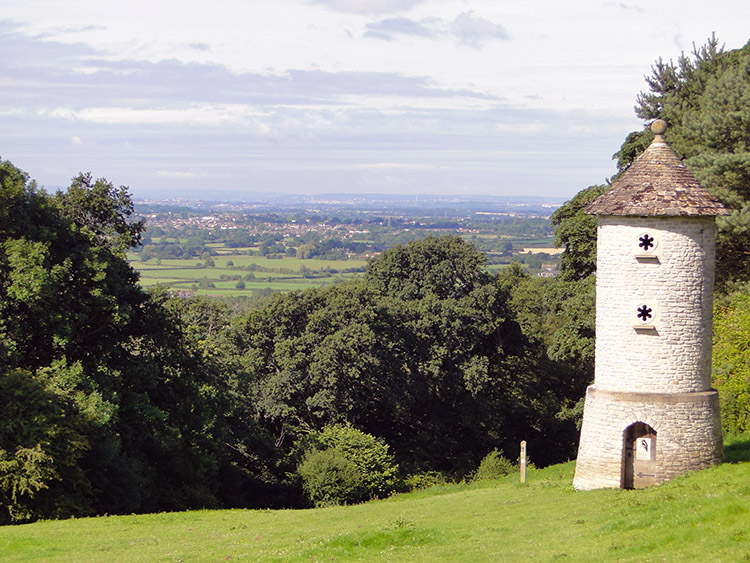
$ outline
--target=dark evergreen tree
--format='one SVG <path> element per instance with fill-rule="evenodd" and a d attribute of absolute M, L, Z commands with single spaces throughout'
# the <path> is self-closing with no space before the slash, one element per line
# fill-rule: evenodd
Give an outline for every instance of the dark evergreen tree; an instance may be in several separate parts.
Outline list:
<path fill-rule="evenodd" d="M 750 194 L 750 62 L 750 43 L 741 49 L 725 51 L 713 35 L 704 46 L 694 49 L 692 57 L 682 54 L 675 62 L 658 60 L 646 80 L 650 91 L 639 95 L 635 113 L 644 120 L 664 119 L 668 124 L 666 138 L 697 179 L 733 211 L 732 215 L 718 219 L 717 264 L 717 282 L 720 289 L 726 289 L 750 279 Z M 629 134 L 617 155 L 619 169 L 624 170 L 650 143 L 653 134 L 647 129 Z"/>

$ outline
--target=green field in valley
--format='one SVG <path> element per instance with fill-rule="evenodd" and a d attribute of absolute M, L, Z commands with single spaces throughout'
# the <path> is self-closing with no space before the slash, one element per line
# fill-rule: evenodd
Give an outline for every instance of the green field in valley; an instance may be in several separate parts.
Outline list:
<path fill-rule="evenodd" d="M 269 258 L 262 256 L 248 256 L 245 249 L 232 249 L 216 247 L 217 255 L 211 257 L 215 266 L 206 267 L 203 259 L 153 259 L 143 262 L 137 253 L 129 254 L 130 263 L 139 272 L 141 285 L 146 288 L 161 284 L 176 290 L 193 292 L 198 295 L 237 296 L 249 296 L 259 290 L 287 291 L 331 284 L 360 274 L 351 271 L 364 268 L 368 261 L 361 259 L 337 260 L 300 259 L 293 257 Z M 245 288 L 236 288 L 239 281 L 243 282 Z"/>
<path fill-rule="evenodd" d="M 361 505 L 304 510 L 227 510 L 118 516 L 42 522 L 0 528 L 0 553 L 3 561 L 393 561 L 685 561 L 737 561 L 750 559 L 750 438 L 736 439 L 727 448 L 728 464 L 680 477 L 669 483 L 640 491 L 610 490 L 579 492 L 572 490 L 573 462 L 530 472 L 527 485 L 521 485 L 516 474 L 495 481 L 439 486 Z"/>

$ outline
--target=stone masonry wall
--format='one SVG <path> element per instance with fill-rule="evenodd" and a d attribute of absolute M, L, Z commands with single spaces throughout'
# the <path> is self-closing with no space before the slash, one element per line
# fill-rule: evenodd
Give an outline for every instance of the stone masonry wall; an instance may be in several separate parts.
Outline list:
<path fill-rule="evenodd" d="M 614 390 L 641 392 L 678 392 L 701 391 L 710 389 L 712 308 L 714 248 L 714 219 L 710 217 L 669 218 L 599 217 L 597 263 L 596 368 L 595 380 L 599 387 Z M 654 330 L 634 330 L 635 302 L 657 303 Z M 644 232 L 656 237 L 658 244 L 654 257 L 636 258 L 639 237 Z"/>
<path fill-rule="evenodd" d="M 577 489 L 616 488 L 622 486 L 624 434 L 627 428 L 635 422 L 644 422 L 656 430 L 656 483 L 665 481 L 687 471 L 704 469 L 721 461 L 723 454 L 718 398 L 716 391 L 677 394 L 627 393 L 604 391 L 592 385 L 587 392 L 583 425 L 574 485 Z"/>

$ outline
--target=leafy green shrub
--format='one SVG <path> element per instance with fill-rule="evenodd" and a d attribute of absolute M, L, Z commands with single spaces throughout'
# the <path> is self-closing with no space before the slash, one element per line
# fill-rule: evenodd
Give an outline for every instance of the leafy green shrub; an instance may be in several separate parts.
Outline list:
<path fill-rule="evenodd" d="M 725 307 L 717 307 L 714 322 L 713 355 L 713 370 L 712 383 L 719 393 L 723 431 L 730 434 L 742 434 L 750 431 L 750 296 L 743 292 L 731 295 Z"/>
<path fill-rule="evenodd" d="M 305 452 L 302 461 L 298 466 L 298 473 L 302 480 L 303 487 L 310 501 L 316 505 L 340 503 L 354 503 L 377 497 L 385 497 L 396 488 L 398 481 L 398 466 L 388 450 L 388 446 L 375 438 L 349 425 L 333 425 L 309 436 L 301 448 Z"/>
<path fill-rule="evenodd" d="M 42 374 L 16 369 L 0 374 L 0 480 L 0 525 L 44 518 L 64 517 L 76 514 L 85 514 L 89 508 L 89 483 L 79 463 L 89 446 L 86 437 L 79 431 L 87 425 L 85 419 L 75 412 L 70 396 L 66 394 L 60 382 L 72 380 L 76 375 L 76 368 L 68 368 L 58 364 L 55 369 L 49 368 Z M 89 423 L 100 414 L 93 398 L 84 398 L 80 392 L 76 398 L 88 407 Z"/>
<path fill-rule="evenodd" d="M 475 481 L 500 478 L 507 475 L 515 471 L 515 467 L 512 462 L 503 456 L 502 450 L 494 449 L 484 457 L 472 478 L 472 481 Z"/>
<path fill-rule="evenodd" d="M 314 450 L 308 453 L 298 467 L 298 473 L 302 479 L 304 492 L 315 506 L 322 506 L 353 503 L 361 500 L 363 495 L 362 476 L 356 465 L 335 448 L 325 450 Z"/>

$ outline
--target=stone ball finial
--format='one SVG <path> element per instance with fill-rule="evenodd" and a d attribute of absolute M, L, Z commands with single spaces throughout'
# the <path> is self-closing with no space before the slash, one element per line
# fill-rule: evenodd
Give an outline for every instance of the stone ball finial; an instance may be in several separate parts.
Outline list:
<path fill-rule="evenodd" d="M 656 119 L 650 126 L 651 130 L 655 135 L 662 136 L 665 132 L 667 128 L 667 125 L 665 121 L 661 119 Z"/>

